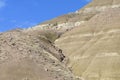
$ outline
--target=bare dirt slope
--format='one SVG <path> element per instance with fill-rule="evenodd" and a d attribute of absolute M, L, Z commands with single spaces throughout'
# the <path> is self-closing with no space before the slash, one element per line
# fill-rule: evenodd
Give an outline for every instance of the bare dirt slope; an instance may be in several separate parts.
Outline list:
<path fill-rule="evenodd" d="M 86 21 L 86 22 L 75 28 L 69 31 L 64 34 L 58 39 L 55 42 L 58 47 L 62 49 L 65 54 L 65 55 L 69 57 L 68 66 L 69 67 L 72 69 L 74 74 L 84 78 L 86 80 L 119 80 L 120 78 L 120 54 L 120 40 L 120 16 L 120 0 L 93 0 L 90 4 L 77 12 L 77 14 L 81 15 L 82 17 L 79 16 L 77 19 L 76 17 L 70 18 L 76 20 L 82 20 Z M 86 18 L 81 18 L 84 16 L 86 16 Z"/>
<path fill-rule="evenodd" d="M 62 37 L 57 40 L 56 41 L 56 45 L 58 45 L 69 58 L 68 66 L 71 67 L 74 73 L 75 74 L 82 77 L 86 80 L 119 80 L 120 78 L 120 8 L 115 8 L 113 9 L 109 9 L 105 11 L 98 14 L 89 20 L 89 21 L 82 25 L 72 30 L 67 32 L 61 36 Z"/>
<path fill-rule="evenodd" d="M 10 31 L 3 33 L 0 34 L 0 80 L 76 80 L 76 79 L 68 68 L 61 62 L 66 57 L 62 54 L 61 50 L 56 47 L 48 40 L 41 35 L 36 31 L 29 32 L 22 30 L 12 30 L 14 31 Z"/>
<path fill-rule="evenodd" d="M 0 80 L 78 80 L 81 78 L 84 80 L 120 80 L 120 0 L 93 0 L 93 2 L 88 5 L 81 10 L 79 10 L 74 13 L 67 14 L 41 24 L 31 28 L 22 30 L 18 29 L 19 30 L 14 30 L 2 33 L 0 33 Z M 78 76 L 76 79 L 75 75 Z"/>

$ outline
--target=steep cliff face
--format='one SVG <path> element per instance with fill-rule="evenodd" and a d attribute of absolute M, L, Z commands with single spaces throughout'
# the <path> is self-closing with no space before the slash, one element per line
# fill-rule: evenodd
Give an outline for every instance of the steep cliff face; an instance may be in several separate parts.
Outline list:
<path fill-rule="evenodd" d="M 90 4 L 84 8 L 80 11 L 78 11 L 78 13 L 91 14 L 95 13 L 94 14 L 88 21 L 73 29 L 69 31 L 64 34 L 58 39 L 55 42 L 58 47 L 62 49 L 65 54 L 65 55 L 69 57 L 69 60 L 67 64 L 73 71 L 73 73 L 84 78 L 86 80 L 119 80 L 120 78 L 120 36 L 120 0 L 93 0 L 93 3 Z"/>

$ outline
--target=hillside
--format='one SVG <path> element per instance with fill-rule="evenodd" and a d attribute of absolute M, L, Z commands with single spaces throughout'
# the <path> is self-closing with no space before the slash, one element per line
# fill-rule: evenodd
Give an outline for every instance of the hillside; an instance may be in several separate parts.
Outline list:
<path fill-rule="evenodd" d="M 93 2 L 89 4 L 80 10 L 77 11 L 72 13 L 67 14 L 45 22 L 28 29 L 19 29 L 8 31 L 9 32 L 0 33 L 0 80 L 120 80 L 120 0 L 93 0 Z"/>
<path fill-rule="evenodd" d="M 93 3 L 90 4 L 84 8 L 83 9 L 82 11 L 84 11 L 88 13 L 96 10 L 99 12 L 89 20 L 83 24 L 69 31 L 64 34 L 58 39 L 55 42 L 58 47 L 62 49 L 65 54 L 65 55 L 69 57 L 68 67 L 70 67 L 73 71 L 74 74 L 84 78 L 86 80 L 119 80 L 120 78 L 120 55 L 120 32 L 120 0 L 108 0 L 102 1 L 104 0 L 97 1 L 99 0 L 93 0 Z M 91 10 L 89 11 L 86 10 Z M 80 10 L 79 12 L 81 12 Z M 101 10 L 98 10 L 99 9 Z"/>
<path fill-rule="evenodd" d="M 65 57 L 59 48 L 58 48 L 48 40 L 38 33 L 42 33 L 40 31 L 38 32 L 28 32 L 23 30 L 17 29 L 18 30 L 14 30 L 3 33 L 0 34 L 0 80 L 78 80 L 80 79 L 76 79 L 69 69 L 64 65 L 63 61 L 65 58 Z"/>

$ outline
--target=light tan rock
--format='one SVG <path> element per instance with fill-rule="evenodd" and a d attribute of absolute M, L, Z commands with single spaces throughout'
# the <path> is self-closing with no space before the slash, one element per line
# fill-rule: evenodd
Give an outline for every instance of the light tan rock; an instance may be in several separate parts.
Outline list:
<path fill-rule="evenodd" d="M 68 66 L 72 68 L 74 74 L 75 74 L 82 77 L 86 80 L 119 80 L 120 78 L 120 8 L 116 8 L 112 9 L 109 9 L 99 14 L 98 14 L 89 20 L 89 21 L 82 25 L 72 30 L 67 32 L 60 37 L 62 38 L 57 39 L 56 42 L 55 42 L 58 47 L 62 49 L 66 56 L 69 56 L 69 59 Z"/>

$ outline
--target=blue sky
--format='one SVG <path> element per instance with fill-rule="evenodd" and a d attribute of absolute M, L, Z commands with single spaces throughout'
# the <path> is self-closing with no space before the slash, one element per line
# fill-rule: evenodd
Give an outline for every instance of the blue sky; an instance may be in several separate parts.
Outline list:
<path fill-rule="evenodd" d="M 17 28 L 27 28 L 38 24 L 47 20 L 49 20 L 58 16 L 69 13 L 69 12 L 73 12 L 79 9 L 84 6 L 92 0 L 0 0 L 0 32 L 1 32 Z"/>

